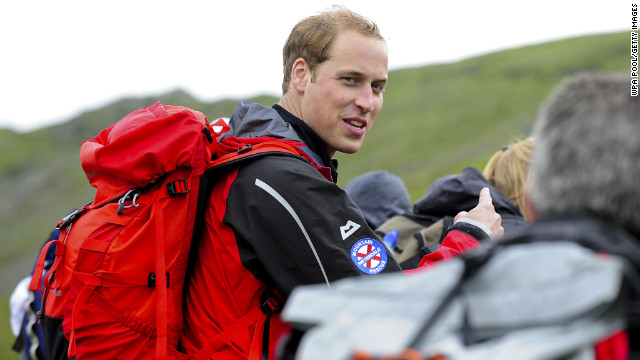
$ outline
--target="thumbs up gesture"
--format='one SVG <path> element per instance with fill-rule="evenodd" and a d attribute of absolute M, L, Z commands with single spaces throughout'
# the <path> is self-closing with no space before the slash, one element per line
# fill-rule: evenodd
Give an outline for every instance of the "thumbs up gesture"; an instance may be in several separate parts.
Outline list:
<path fill-rule="evenodd" d="M 490 194 L 489 188 L 485 187 L 480 192 L 478 205 L 469 211 L 462 211 L 455 216 L 454 222 L 462 218 L 469 218 L 480 222 L 488 227 L 496 238 L 502 237 L 504 234 L 504 229 L 501 224 L 502 220 L 500 215 L 496 212 L 492 202 L 492 198 Z"/>

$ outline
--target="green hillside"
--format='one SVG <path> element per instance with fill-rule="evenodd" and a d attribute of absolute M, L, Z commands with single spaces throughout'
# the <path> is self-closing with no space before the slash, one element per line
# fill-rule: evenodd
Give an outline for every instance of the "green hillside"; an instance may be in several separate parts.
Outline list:
<path fill-rule="evenodd" d="M 458 172 L 468 165 L 474 165 L 481 169 L 491 154 L 516 139 L 528 135 L 539 105 L 564 76 L 583 71 L 626 71 L 629 66 L 629 54 L 628 34 L 622 33 L 577 38 L 499 52 L 455 63 L 400 70 L 391 73 L 383 108 L 361 151 L 355 156 L 339 155 L 341 180 L 346 180 L 372 169 L 387 169 L 401 176 L 407 184 L 413 199 L 419 198 L 434 179 L 446 174 Z"/>
<path fill-rule="evenodd" d="M 540 104 L 564 76 L 584 71 L 614 71 L 627 73 L 629 65 L 628 32 L 574 38 L 499 52 L 450 63 L 391 71 L 383 109 L 360 152 L 352 156 L 339 154 L 339 184 L 343 185 L 352 178 L 367 171 L 386 169 L 404 178 L 414 200 L 418 199 L 434 179 L 444 175 L 458 172 L 467 166 L 475 166 L 481 169 L 492 153 L 515 140 L 527 136 Z M 90 200 L 94 192 L 85 179 L 78 158 L 80 144 L 131 111 L 161 101 L 166 104 L 187 106 L 203 112 L 211 118 L 230 115 L 237 103 L 236 99 L 210 103 L 203 102 L 180 90 L 156 97 L 123 99 L 102 108 L 90 110 L 62 124 L 23 134 L 0 129 L 0 225 L 3 230 L 0 239 L 0 299 L 5 302 L 17 281 L 30 271 L 35 255 L 57 220 L 70 210 Z M 7 308 L 0 312 L 0 339 L 10 339 Z M 269 105 L 278 100 L 274 97 L 265 96 L 249 100 Z M 12 358 L 12 353 L 3 351 L 8 342 L 0 345 L 0 358 Z"/>

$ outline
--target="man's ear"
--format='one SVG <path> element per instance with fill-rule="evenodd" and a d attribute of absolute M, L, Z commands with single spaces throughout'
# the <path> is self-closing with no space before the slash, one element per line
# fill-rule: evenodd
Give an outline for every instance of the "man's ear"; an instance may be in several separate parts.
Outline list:
<path fill-rule="evenodd" d="M 531 223 L 535 221 L 537 217 L 537 216 L 532 199 L 532 187 L 530 183 L 527 183 L 525 187 L 524 198 L 524 203 L 526 214 L 526 220 Z"/>
<path fill-rule="evenodd" d="M 294 63 L 292 67 L 291 76 L 291 87 L 298 92 L 304 92 L 306 86 L 311 80 L 311 73 L 308 65 L 303 58 L 298 58 Z"/>

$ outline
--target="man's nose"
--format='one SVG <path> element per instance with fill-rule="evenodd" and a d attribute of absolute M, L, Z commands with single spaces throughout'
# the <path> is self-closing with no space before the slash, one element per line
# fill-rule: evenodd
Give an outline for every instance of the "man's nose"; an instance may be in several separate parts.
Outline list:
<path fill-rule="evenodd" d="M 374 107 L 373 90 L 369 87 L 363 87 L 358 96 L 354 104 L 359 107 L 366 113 L 372 112 L 376 108 Z"/>

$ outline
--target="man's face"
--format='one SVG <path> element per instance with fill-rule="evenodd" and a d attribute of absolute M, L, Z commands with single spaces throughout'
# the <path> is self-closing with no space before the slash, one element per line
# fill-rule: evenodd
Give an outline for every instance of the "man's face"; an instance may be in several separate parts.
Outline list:
<path fill-rule="evenodd" d="M 331 156 L 337 151 L 351 154 L 359 150 L 366 135 L 371 129 L 383 103 L 383 91 L 388 79 L 388 55 L 384 42 L 349 30 L 338 35 L 333 45 L 330 58 L 318 66 L 313 81 L 308 80 L 305 85 L 300 111 L 301 119 L 311 127 L 324 141 Z"/>

